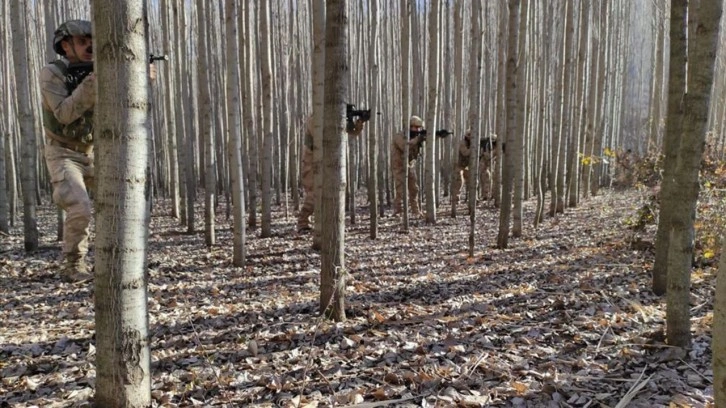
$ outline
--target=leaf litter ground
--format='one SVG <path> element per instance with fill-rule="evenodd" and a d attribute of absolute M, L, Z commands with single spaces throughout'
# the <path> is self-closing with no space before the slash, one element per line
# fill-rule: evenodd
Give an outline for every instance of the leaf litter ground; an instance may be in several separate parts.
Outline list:
<path fill-rule="evenodd" d="M 650 293 L 653 247 L 633 249 L 635 234 L 625 226 L 644 200 L 638 192 L 605 191 L 533 229 L 531 225 L 533 200 L 526 201 L 522 238 L 511 238 L 507 249 L 496 249 L 497 211 L 490 206 L 479 208 L 475 257 L 468 257 L 468 214 L 450 219 L 448 203 L 442 203 L 435 226 L 413 219 L 409 233 L 402 233 L 397 217 L 382 217 L 377 240 L 370 240 L 366 206 L 359 208 L 358 224 L 346 227 L 347 321 L 338 324 L 324 319 L 318 314 L 320 254 L 310 249 L 310 236 L 294 233 L 294 219 L 276 208 L 272 238 L 259 238 L 258 231 L 249 231 L 247 268 L 233 268 L 230 223 L 221 213 L 217 221 L 218 244 L 206 249 L 202 233 L 190 234 L 160 205 L 152 217 L 148 262 L 153 406 L 211 406 L 297 407 L 334 406 L 467 407 L 490 406 L 513 407 L 708 407 L 713 401 L 710 341 L 715 262 L 694 270 L 692 280 L 692 348 L 683 350 L 667 346 L 664 340 L 665 300 Z M 55 240 L 55 210 L 49 203 L 40 207 L 41 249 L 29 255 L 23 251 L 22 226 L 15 226 L 0 248 L 0 407 L 78 407 L 92 404 L 95 375 L 94 313 L 91 285 L 66 285 L 57 276 L 61 246 Z M 639 236 L 653 242 L 654 225 Z"/>

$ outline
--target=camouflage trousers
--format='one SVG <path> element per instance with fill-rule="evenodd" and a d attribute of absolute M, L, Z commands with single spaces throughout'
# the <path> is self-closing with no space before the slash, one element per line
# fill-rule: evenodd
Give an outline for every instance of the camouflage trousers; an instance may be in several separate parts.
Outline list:
<path fill-rule="evenodd" d="M 53 201 L 66 212 L 66 216 L 63 231 L 63 244 L 62 251 L 65 257 L 70 256 L 84 256 L 88 250 L 89 226 L 92 214 L 92 206 L 88 190 L 93 188 L 94 174 L 93 153 L 85 154 L 54 145 L 45 145 L 44 154 L 53 187 Z"/>
<path fill-rule="evenodd" d="M 456 165 L 454 169 L 454 172 L 452 184 L 452 202 L 459 203 L 461 202 L 460 197 L 462 186 L 468 188 L 469 171 L 468 167 L 463 167 Z M 480 161 L 479 172 L 479 189 L 481 196 L 484 200 L 489 200 L 491 197 L 492 183 L 489 161 Z"/>
<path fill-rule="evenodd" d="M 486 157 L 480 158 L 479 173 L 479 179 L 480 191 L 483 199 L 486 201 L 490 200 L 492 196 L 492 175 L 490 169 L 491 165 L 489 155 L 485 155 Z"/>
<path fill-rule="evenodd" d="M 452 193 L 451 198 L 453 203 L 460 203 L 460 197 L 462 186 L 468 186 L 469 171 L 468 167 L 463 167 L 456 165 L 454 169 L 452 184 Z"/>
<path fill-rule="evenodd" d="M 302 154 L 301 171 L 301 181 L 304 191 L 304 198 L 302 206 L 298 213 L 297 222 L 297 226 L 298 230 L 310 229 L 310 217 L 314 214 L 315 196 L 315 178 L 314 176 L 316 168 L 313 158 L 313 151 L 305 146 Z"/>
<path fill-rule="evenodd" d="M 410 212 L 413 214 L 420 214 L 418 197 L 419 188 L 414 167 L 409 167 L 408 178 L 408 197 Z M 405 175 L 405 168 L 396 166 L 393 170 L 395 191 L 394 204 L 394 214 L 398 214 L 402 212 L 402 202 L 403 186 Z"/>

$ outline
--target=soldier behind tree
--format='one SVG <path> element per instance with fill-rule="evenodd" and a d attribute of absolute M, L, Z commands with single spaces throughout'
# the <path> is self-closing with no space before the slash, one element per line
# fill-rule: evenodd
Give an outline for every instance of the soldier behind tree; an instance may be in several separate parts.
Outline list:
<path fill-rule="evenodd" d="M 469 178 L 469 161 L 471 150 L 471 132 L 467 131 L 464 137 L 460 140 L 458 148 L 458 156 L 457 160 L 454 164 L 454 171 L 452 187 L 452 202 L 459 204 L 462 185 L 466 186 Z M 482 195 L 485 200 L 489 200 L 491 196 L 492 183 L 491 174 L 492 161 L 496 153 L 496 134 L 480 140 L 479 157 L 479 183 Z"/>
<path fill-rule="evenodd" d="M 85 259 L 88 248 L 89 227 L 92 207 L 88 189 L 92 187 L 94 174 L 93 157 L 93 112 L 96 96 L 95 76 L 92 72 L 72 91 L 66 83 L 69 63 L 93 62 L 93 45 L 91 23 L 85 20 L 71 20 L 60 25 L 54 34 L 53 48 L 61 57 L 45 66 L 40 73 L 43 121 L 45 140 L 44 154 L 53 187 L 53 201 L 66 212 L 63 234 L 63 262 L 60 273 L 62 279 L 71 282 L 91 279 Z"/>
<path fill-rule="evenodd" d="M 415 161 L 419 154 L 421 146 L 426 137 L 425 133 L 421 133 L 425 128 L 423 120 L 417 116 L 412 116 L 409 121 L 409 131 L 396 134 L 393 138 L 391 149 L 391 162 L 394 179 L 395 194 L 394 199 L 394 215 L 398 214 L 402 212 L 402 194 L 405 175 L 405 166 L 409 166 L 408 177 L 408 193 L 409 205 L 412 215 L 421 216 L 421 213 L 419 209 L 418 196 L 419 189 L 416 174 L 414 170 Z M 409 154 L 407 158 L 404 158 L 406 142 L 409 146 Z"/>
<path fill-rule="evenodd" d="M 315 179 L 314 175 L 318 172 L 318 167 L 314 161 L 314 153 L 312 129 L 312 115 L 308 120 L 305 127 L 306 131 L 303 140 L 303 150 L 301 158 L 301 180 L 304 191 L 304 201 L 297 218 L 297 229 L 298 233 L 304 233 L 311 230 L 310 223 L 310 217 L 314 214 L 315 194 Z M 364 119 L 357 118 L 349 121 L 346 127 L 346 132 L 353 137 L 360 135 L 363 129 Z"/>
<path fill-rule="evenodd" d="M 86 20 L 69 20 L 60 25 L 54 33 L 53 49 L 61 57 L 47 65 L 40 71 L 40 81 L 42 104 L 42 119 L 45 136 L 44 154 L 53 188 L 53 201 L 66 212 L 63 233 L 63 260 L 60 272 L 61 279 L 70 282 L 79 282 L 92 278 L 86 260 L 89 243 L 89 226 L 92 214 L 92 206 L 89 194 L 94 182 L 93 147 L 93 111 L 96 99 L 96 80 L 93 71 L 79 82 L 69 73 L 71 64 L 93 63 L 94 55 L 91 22 Z M 156 68 L 151 64 L 149 73 L 152 80 L 156 78 Z"/>

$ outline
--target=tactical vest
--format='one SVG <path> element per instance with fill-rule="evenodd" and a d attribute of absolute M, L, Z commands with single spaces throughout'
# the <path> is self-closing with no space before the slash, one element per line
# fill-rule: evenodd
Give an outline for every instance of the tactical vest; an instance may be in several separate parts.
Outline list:
<path fill-rule="evenodd" d="M 78 143 L 89 144 L 93 142 L 93 110 L 86 111 L 83 115 L 71 123 L 66 125 L 60 123 L 52 112 L 45 105 L 43 108 L 43 126 L 55 135 L 65 139 L 59 141 L 74 145 Z M 69 95 L 73 92 L 68 79 L 67 65 L 59 59 L 51 62 L 61 73 Z"/>

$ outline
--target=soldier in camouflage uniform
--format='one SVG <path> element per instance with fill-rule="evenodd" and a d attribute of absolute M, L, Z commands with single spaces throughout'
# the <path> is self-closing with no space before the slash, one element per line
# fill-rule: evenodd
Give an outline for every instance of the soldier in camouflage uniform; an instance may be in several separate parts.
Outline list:
<path fill-rule="evenodd" d="M 469 160 L 471 148 L 471 134 L 468 130 L 458 145 L 458 157 L 454 164 L 453 180 L 452 185 L 452 197 L 453 203 L 457 204 L 460 203 L 460 194 L 462 185 L 466 186 L 467 184 L 469 173 Z"/>
<path fill-rule="evenodd" d="M 96 96 L 95 76 L 92 72 L 74 89 L 69 89 L 66 78 L 68 65 L 72 63 L 91 62 L 93 57 L 91 22 L 83 20 L 71 20 L 60 25 L 54 34 L 53 48 L 62 57 L 45 66 L 40 73 L 43 121 L 45 136 L 44 154 L 53 187 L 53 201 L 66 211 L 63 236 L 63 262 L 60 277 L 69 282 L 85 281 L 91 278 L 85 259 L 88 248 L 89 226 L 92 210 L 88 189 L 92 187 L 94 174 L 93 157 L 93 112 Z"/>
<path fill-rule="evenodd" d="M 71 64 L 93 62 L 92 22 L 85 20 L 70 20 L 60 25 L 54 33 L 53 48 L 60 58 L 46 65 L 40 73 L 40 80 L 42 103 L 42 118 L 45 136 L 44 154 L 53 187 L 53 201 L 66 212 L 63 236 L 63 261 L 60 274 L 62 279 L 69 282 L 85 281 L 92 277 L 85 259 L 88 250 L 89 226 L 92 214 L 92 206 L 89 194 L 94 182 L 93 148 L 93 110 L 96 98 L 96 81 L 93 71 L 78 83 L 69 74 Z M 151 64 L 149 74 L 152 81 L 156 76 L 156 68 Z"/>
<path fill-rule="evenodd" d="M 405 172 L 405 167 L 407 164 L 409 168 L 408 175 L 408 192 L 409 204 L 412 215 L 421 216 L 418 200 L 418 194 L 419 190 L 414 165 L 419 154 L 422 143 L 425 139 L 425 135 L 415 135 L 411 137 L 411 131 L 416 132 L 424 129 L 424 123 L 420 117 L 416 116 L 412 116 L 409 121 L 409 132 L 401 132 L 395 135 L 392 142 L 391 162 L 394 179 L 395 194 L 394 201 L 394 215 L 398 214 L 402 212 L 402 195 Z M 407 159 L 404 158 L 406 142 L 409 146 L 409 155 Z"/>
<path fill-rule="evenodd" d="M 318 171 L 318 167 L 314 160 L 313 140 L 312 129 L 312 115 L 306 123 L 306 129 L 303 142 L 303 150 L 301 158 L 301 180 L 304 191 L 304 201 L 297 218 L 297 232 L 302 233 L 310 231 L 310 217 L 314 214 L 315 194 L 315 175 Z M 364 120 L 358 119 L 354 121 L 349 121 L 346 128 L 347 133 L 353 137 L 362 134 Z"/>
<path fill-rule="evenodd" d="M 458 150 L 458 159 L 454 165 L 454 179 L 452 185 L 452 199 L 454 203 L 460 203 L 460 194 L 462 185 L 466 186 L 469 178 L 469 161 L 471 150 L 471 134 L 468 130 L 464 137 L 459 143 Z M 480 141 L 479 158 L 479 183 L 484 200 L 489 200 L 491 197 L 491 186 L 492 182 L 490 169 L 492 165 L 492 158 L 496 151 L 494 147 L 496 142 L 496 135 L 492 135 L 489 139 L 485 138 Z"/>
<path fill-rule="evenodd" d="M 480 144 L 479 169 L 479 174 L 482 198 L 486 201 L 489 201 L 492 197 L 492 178 L 491 169 L 497 157 L 496 142 L 497 136 L 493 134 L 488 138 L 483 139 Z"/>

